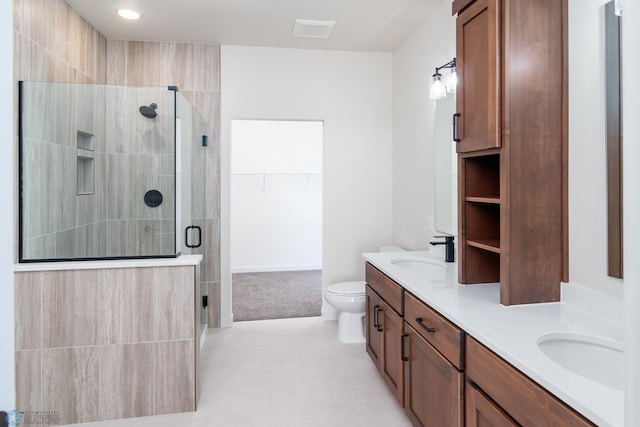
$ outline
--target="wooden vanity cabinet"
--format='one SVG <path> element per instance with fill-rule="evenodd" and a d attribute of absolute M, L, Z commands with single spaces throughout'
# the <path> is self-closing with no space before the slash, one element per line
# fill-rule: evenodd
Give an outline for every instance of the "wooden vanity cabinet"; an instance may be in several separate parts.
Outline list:
<path fill-rule="evenodd" d="M 566 40 L 567 0 L 454 0 L 452 10 L 457 16 L 456 51 L 458 80 L 456 129 L 459 164 L 459 281 L 464 284 L 498 282 L 502 285 L 500 302 L 505 305 L 559 301 L 561 280 L 567 281 L 567 167 Z"/>
<path fill-rule="evenodd" d="M 404 366 L 401 353 L 401 344 L 403 332 L 403 288 L 367 262 L 366 267 L 366 345 L 367 351 L 386 383 L 392 391 L 400 405 L 404 407 Z"/>
<path fill-rule="evenodd" d="M 536 427 L 558 427 L 562 426 L 583 427 L 594 427 L 595 425 L 590 422 L 476 340 L 467 335 L 466 342 L 465 371 L 467 379 L 466 426 L 493 426 L 497 427 L 518 425 Z"/>
<path fill-rule="evenodd" d="M 380 305 L 382 300 L 378 294 L 368 285 L 366 287 L 366 307 L 365 320 L 366 350 L 372 360 L 377 367 L 379 367 L 381 357 L 382 341 L 382 336 L 379 324 L 379 313 L 381 309 Z"/>
<path fill-rule="evenodd" d="M 462 427 L 464 417 L 464 403 L 463 392 L 464 388 L 463 361 L 463 332 L 409 293 L 405 292 L 405 331 L 402 350 L 402 354 L 405 365 L 404 377 L 405 395 L 405 412 L 414 425 L 426 427 L 435 426 Z"/>
<path fill-rule="evenodd" d="M 592 423 L 468 334 L 431 307 L 420 300 L 368 262 L 366 268 L 366 350 L 415 427 L 516 427 L 596 427 Z"/>
<path fill-rule="evenodd" d="M 518 424 L 501 408 L 487 396 L 473 383 L 467 382 L 466 387 L 465 399 L 466 405 L 465 413 L 466 419 L 466 427 L 518 427 Z"/>
<path fill-rule="evenodd" d="M 458 141 L 456 146 L 457 152 L 467 152 L 500 147 L 501 136 L 500 131 L 500 66 L 499 62 L 501 45 L 499 37 L 500 31 L 499 0 L 477 0 L 458 15 L 456 22 L 456 72 L 458 79 L 456 102 L 458 116 L 456 116 Z"/>

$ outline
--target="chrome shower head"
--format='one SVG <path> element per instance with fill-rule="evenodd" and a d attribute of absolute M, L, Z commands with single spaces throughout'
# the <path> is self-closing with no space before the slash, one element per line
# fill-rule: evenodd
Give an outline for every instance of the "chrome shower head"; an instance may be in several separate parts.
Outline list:
<path fill-rule="evenodd" d="M 143 105 L 139 108 L 139 112 L 144 116 L 151 119 L 155 118 L 157 115 L 156 109 L 158 107 L 156 103 L 152 103 L 148 106 Z"/>

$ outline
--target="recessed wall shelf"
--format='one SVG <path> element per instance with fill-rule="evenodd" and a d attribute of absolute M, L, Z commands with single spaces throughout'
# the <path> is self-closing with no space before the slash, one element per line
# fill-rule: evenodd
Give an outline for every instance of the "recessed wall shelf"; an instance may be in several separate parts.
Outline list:
<path fill-rule="evenodd" d="M 94 135 L 89 133 L 77 130 L 77 148 L 80 149 L 94 151 L 95 149 L 95 140 Z"/>
<path fill-rule="evenodd" d="M 95 142 L 94 135 L 87 132 L 77 131 L 77 195 L 89 195 L 94 194 L 95 152 Z"/>

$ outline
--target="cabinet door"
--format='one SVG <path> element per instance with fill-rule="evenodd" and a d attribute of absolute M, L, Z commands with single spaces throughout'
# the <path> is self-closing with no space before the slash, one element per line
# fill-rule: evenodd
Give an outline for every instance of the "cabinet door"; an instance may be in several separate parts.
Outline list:
<path fill-rule="evenodd" d="M 473 4 L 461 12 L 456 20 L 457 30 L 456 50 L 458 86 L 457 97 L 457 133 L 460 140 L 457 145 L 457 152 L 467 152 L 497 147 L 501 146 L 500 105 L 500 21 L 499 0 L 476 0 Z"/>
<path fill-rule="evenodd" d="M 517 427 L 518 425 L 509 415 L 492 401 L 474 384 L 468 382 L 466 386 L 466 427 Z"/>
<path fill-rule="evenodd" d="M 405 323 L 405 339 L 403 346 L 405 361 L 405 410 L 409 418 L 415 426 L 435 427 L 461 427 L 463 418 L 463 373 L 459 371 L 441 355 L 409 325 Z"/>
<path fill-rule="evenodd" d="M 380 326 L 382 330 L 382 351 L 380 357 L 380 371 L 385 381 L 392 391 L 400 405 L 404 407 L 404 366 L 401 353 L 401 348 L 403 329 L 403 320 L 383 299 L 380 303 L 381 310 L 379 313 Z"/>
<path fill-rule="evenodd" d="M 380 359 L 382 344 L 382 330 L 380 326 L 379 316 L 381 299 L 375 291 L 373 291 L 371 287 L 367 285 L 366 288 L 366 326 L 365 330 L 366 334 L 366 348 L 367 352 L 374 363 L 379 368 L 380 366 Z"/>

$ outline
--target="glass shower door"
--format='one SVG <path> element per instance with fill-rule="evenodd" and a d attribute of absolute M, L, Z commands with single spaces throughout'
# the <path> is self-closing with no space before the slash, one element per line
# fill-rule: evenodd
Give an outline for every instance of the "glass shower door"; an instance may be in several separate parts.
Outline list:
<path fill-rule="evenodd" d="M 203 255 L 203 261 L 201 265 L 201 277 L 206 254 L 204 218 L 205 204 L 205 185 L 206 179 L 205 156 L 208 139 L 206 121 L 179 92 L 176 98 L 176 136 L 177 156 L 176 161 L 177 171 L 176 178 L 178 182 L 180 204 L 181 208 L 178 214 L 180 218 L 179 246 L 181 253 L 186 255 L 197 254 Z M 208 290 L 201 278 L 200 283 L 201 298 L 200 309 L 201 333 L 205 331 L 207 327 Z"/>

